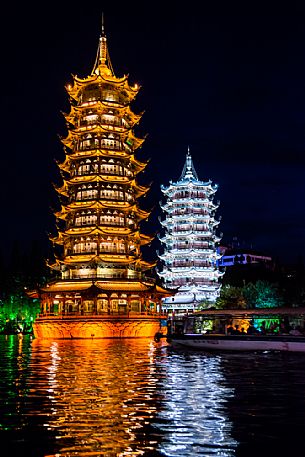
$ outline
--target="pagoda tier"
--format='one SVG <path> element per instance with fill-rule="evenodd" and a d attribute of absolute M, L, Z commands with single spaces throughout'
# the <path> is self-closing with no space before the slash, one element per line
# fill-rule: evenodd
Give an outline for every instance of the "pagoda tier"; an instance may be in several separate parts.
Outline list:
<path fill-rule="evenodd" d="M 179 181 L 170 183 L 169 187 L 161 186 L 161 190 L 166 199 L 166 203 L 160 203 L 161 208 L 165 214 L 165 219 L 160 221 L 165 233 L 159 237 L 165 251 L 158 255 L 163 267 L 158 271 L 158 275 L 162 278 L 167 288 L 175 289 L 176 295 L 163 299 L 163 305 L 169 310 L 178 309 L 196 309 L 201 302 L 214 303 L 219 294 L 220 288 L 219 278 L 223 275 L 216 266 L 221 255 L 216 250 L 221 237 L 217 236 L 216 231 L 219 221 L 215 219 L 215 213 L 219 206 L 219 202 L 215 203 L 213 199 L 217 190 L 217 185 L 213 185 L 211 181 L 205 182 L 200 181 L 195 170 L 189 150 L 188 151 L 185 165 Z"/>
<path fill-rule="evenodd" d="M 58 272 L 60 279 L 40 289 L 39 294 L 42 300 L 42 317 L 53 315 L 85 316 L 96 315 L 120 315 L 161 313 L 161 298 L 170 293 L 156 284 L 150 273 L 156 263 L 147 262 L 142 258 L 141 247 L 152 242 L 153 236 L 142 234 L 140 224 L 149 217 L 150 212 L 142 210 L 138 201 L 150 188 L 137 183 L 138 174 L 145 169 L 147 162 L 141 162 L 135 156 L 145 139 L 137 137 L 133 130 L 143 115 L 133 113 L 130 105 L 139 91 L 139 87 L 129 85 L 127 77 L 117 78 L 114 74 L 109 57 L 106 36 L 102 30 L 96 61 L 90 76 L 82 78 L 73 75 L 73 84 L 66 87 L 70 102 L 70 112 L 64 114 L 68 132 L 66 137 L 61 139 L 65 154 L 63 162 L 58 164 L 63 183 L 55 187 L 62 207 L 54 214 L 56 218 L 57 234 L 49 238 L 54 245 L 54 262 L 49 266 Z M 113 327 L 106 336 L 137 336 L 138 330 L 118 330 Z M 38 334 L 47 332 L 44 321 L 37 321 L 36 327 Z M 95 327 L 96 336 L 105 336 L 103 331 Z M 141 329 L 139 337 L 150 333 Z M 155 327 L 157 320 L 151 328 L 151 333 Z"/>

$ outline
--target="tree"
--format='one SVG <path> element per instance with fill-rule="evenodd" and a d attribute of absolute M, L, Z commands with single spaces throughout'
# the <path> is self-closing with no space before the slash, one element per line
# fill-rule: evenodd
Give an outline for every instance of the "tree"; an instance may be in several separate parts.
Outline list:
<path fill-rule="evenodd" d="M 20 332 L 27 333 L 31 333 L 32 329 L 32 324 L 35 320 L 37 315 L 40 311 L 39 299 L 32 299 L 28 297 L 22 292 L 21 293 L 11 294 L 0 302 L 0 333 L 16 333 Z"/>
<path fill-rule="evenodd" d="M 235 287 L 228 285 L 226 285 L 221 288 L 220 295 L 216 300 L 216 304 L 217 308 L 223 308 L 221 309 L 228 308 L 226 309 L 242 308 L 240 309 L 246 308 L 246 303 L 245 299 L 243 295 L 243 287 Z"/>
<path fill-rule="evenodd" d="M 273 284 L 266 281 L 257 281 L 255 284 L 257 294 L 255 308 L 272 307 L 277 307 L 283 305 L 283 301 L 281 296 L 280 296 L 278 288 L 276 284 Z"/>
<path fill-rule="evenodd" d="M 226 285 L 221 288 L 220 295 L 216 302 L 217 308 L 227 309 L 240 308 L 238 309 L 254 308 L 277 307 L 283 305 L 283 300 L 281 296 L 277 285 L 266 281 L 259 280 L 254 283 L 249 283 L 241 287 L 237 287 Z"/>

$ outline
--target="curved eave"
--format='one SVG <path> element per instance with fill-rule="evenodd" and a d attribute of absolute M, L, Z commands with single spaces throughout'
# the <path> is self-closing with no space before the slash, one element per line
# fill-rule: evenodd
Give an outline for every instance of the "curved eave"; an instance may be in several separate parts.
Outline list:
<path fill-rule="evenodd" d="M 151 262 L 143 261 L 142 259 L 138 259 L 136 263 L 143 270 L 149 270 L 155 267 L 157 263 L 158 262 Z"/>
<path fill-rule="evenodd" d="M 206 182 L 194 180 L 186 180 L 184 181 L 173 182 L 171 181 L 169 185 L 170 186 L 167 186 L 161 185 L 161 191 L 166 195 L 181 189 L 181 188 L 188 187 L 196 188 L 197 187 L 202 188 L 208 190 L 210 194 L 214 194 L 217 191 L 218 187 L 217 185 L 212 185 L 212 181 L 210 181 L 210 180 Z"/>
<path fill-rule="evenodd" d="M 132 230 L 126 227 L 117 227 L 109 226 L 105 227 L 99 226 L 98 228 L 96 227 L 86 227 L 72 228 L 64 232 L 66 236 L 71 237 L 69 236 L 74 236 L 81 235 L 79 236 L 96 234 L 111 235 L 130 235 L 132 232 Z"/>
<path fill-rule="evenodd" d="M 135 179 L 134 178 L 131 182 L 130 180 L 130 185 L 136 192 L 138 196 L 146 194 L 149 190 L 151 186 L 143 186 L 139 185 Z"/>
<path fill-rule="evenodd" d="M 111 291 L 116 292 L 120 291 L 123 292 L 123 291 L 130 292 L 149 292 L 151 289 L 152 285 L 145 282 L 135 281 L 130 281 L 126 280 L 128 281 L 112 281 L 114 282 L 108 281 L 97 281 L 96 284 L 100 289 L 107 292 Z"/>
<path fill-rule="evenodd" d="M 69 85 L 66 88 L 69 95 L 74 96 L 78 93 L 80 89 L 90 84 L 99 82 L 110 83 L 117 85 L 122 85 L 128 79 L 128 75 L 124 75 L 120 78 L 113 76 L 107 75 L 109 76 L 105 77 L 100 74 L 96 74 L 94 73 L 84 78 L 82 78 L 76 75 L 72 75 L 73 81 L 74 82 L 73 86 Z"/>
<path fill-rule="evenodd" d="M 49 238 L 52 243 L 59 245 L 63 245 L 64 243 L 64 237 L 63 233 L 60 232 L 57 237 L 55 237 Z"/>
<path fill-rule="evenodd" d="M 54 212 L 54 216 L 59 219 L 64 220 L 65 220 L 68 214 L 67 208 L 63 206 L 61 206 L 61 210 L 56 212 Z"/>
<path fill-rule="evenodd" d="M 68 173 L 69 173 L 71 164 L 71 161 L 67 155 L 64 161 L 65 162 L 56 162 L 57 166 L 62 170 Z"/>
<path fill-rule="evenodd" d="M 126 119 L 134 126 L 139 123 L 145 111 L 139 113 L 135 113 L 131 110 L 130 105 L 119 105 L 115 107 L 114 106 L 113 111 L 116 111 L 112 114 L 117 117 Z M 66 120 L 68 122 L 74 125 L 75 119 L 81 119 L 85 115 L 84 111 L 88 109 L 88 106 L 83 106 L 81 105 L 77 106 L 71 105 L 69 113 L 62 112 L 62 114 Z M 90 109 L 95 110 L 95 114 L 101 115 L 104 114 L 109 114 L 109 103 L 99 100 L 90 105 Z"/>
<path fill-rule="evenodd" d="M 141 245 L 146 245 L 150 243 L 154 238 L 154 236 L 147 235 L 141 234 L 140 235 L 140 239 Z"/>
<path fill-rule="evenodd" d="M 72 211 L 76 211 L 82 209 L 106 209 L 110 208 L 119 209 L 128 214 L 133 212 L 137 215 L 139 219 L 144 219 L 149 217 L 150 212 L 139 209 L 137 205 L 126 202 L 101 202 L 94 200 L 96 201 L 84 202 L 75 202 L 70 204 L 66 206 L 62 206 L 61 210 L 53 214 L 60 219 L 66 219 L 66 216 Z"/>
<path fill-rule="evenodd" d="M 55 270 L 59 271 L 60 269 L 61 262 L 57 259 L 55 259 L 55 262 L 51 263 L 48 262 L 46 263 L 47 267 L 53 270 Z"/>
<path fill-rule="evenodd" d="M 77 75 L 72 75 L 73 81 L 74 82 L 73 86 L 67 85 L 66 89 L 68 93 L 73 99 L 78 100 L 79 93 L 82 89 L 88 85 L 95 83 L 101 83 L 112 84 L 123 90 L 127 92 L 130 101 L 134 99 L 140 89 L 140 86 L 130 86 L 128 82 L 128 75 L 124 75 L 123 77 L 119 78 L 114 75 L 107 74 L 100 68 L 99 74 L 92 74 L 85 78 L 78 77 Z"/>
<path fill-rule="evenodd" d="M 54 184 L 53 185 L 54 188 L 57 193 L 63 196 L 69 197 L 68 196 L 68 187 L 66 183 L 66 181 L 63 186 L 59 187 Z"/>
<path fill-rule="evenodd" d="M 73 185 L 86 183 L 93 182 L 117 183 L 130 184 L 133 182 L 133 178 L 130 178 L 126 176 L 97 174 L 95 175 L 90 175 L 76 176 L 66 181 L 68 185 Z"/>
<path fill-rule="evenodd" d="M 107 126 L 107 128 L 103 128 L 105 126 L 96 124 L 91 128 L 87 127 L 83 129 L 79 128 L 75 130 L 69 129 L 66 137 L 60 139 L 63 144 L 68 147 L 72 142 L 75 137 L 77 138 L 82 136 L 85 133 L 89 132 L 95 134 L 100 134 L 109 132 L 111 126 Z M 121 140 L 129 146 L 133 150 L 138 148 L 145 142 L 146 136 L 143 138 L 138 138 L 134 133 L 132 128 L 122 128 L 125 130 L 117 133 L 120 133 Z"/>
<path fill-rule="evenodd" d="M 146 138 L 146 136 L 143 138 L 139 138 L 135 136 L 132 130 L 129 130 L 127 133 L 126 137 L 123 141 L 130 147 L 134 150 L 138 149 L 144 142 Z M 129 143 L 131 140 L 131 144 Z"/>
<path fill-rule="evenodd" d="M 176 291 L 175 289 L 169 290 L 157 285 L 156 286 L 156 292 L 160 294 L 162 294 L 162 296 L 172 296 Z"/>
<path fill-rule="evenodd" d="M 91 288 L 92 286 L 92 281 L 59 281 L 52 284 L 48 284 L 46 287 L 42 287 L 40 290 L 45 293 L 57 293 L 64 292 L 79 291 L 83 291 Z"/>
<path fill-rule="evenodd" d="M 92 128 L 88 127 L 75 129 L 76 130 L 69 129 L 68 134 L 64 137 L 60 137 L 60 140 L 64 146 L 71 148 L 75 138 L 79 138 L 86 133 L 91 132 L 89 133 L 100 135 L 107 132 L 116 130 L 120 135 L 121 139 L 127 146 L 133 150 L 138 149 L 144 142 L 147 137 L 139 138 L 135 136 L 131 127 L 126 128 L 122 127 L 117 127 L 117 128 L 110 126 L 105 127 L 105 125 L 99 125 L 95 124 Z"/>
<path fill-rule="evenodd" d="M 131 154 L 129 159 L 132 164 L 134 168 L 135 169 L 140 172 L 141 171 L 143 171 L 147 166 L 149 162 L 149 160 L 145 161 L 147 162 L 142 162 L 136 159 L 134 155 L 135 154 Z"/>
<path fill-rule="evenodd" d="M 131 256 L 127 257 L 119 254 L 115 255 L 111 254 L 105 254 L 97 256 L 96 254 L 88 254 L 86 255 L 81 255 L 67 256 L 63 259 L 63 263 L 67 265 L 79 264 L 80 263 L 88 263 L 93 261 L 97 262 L 114 263 L 125 265 L 133 264 L 137 261 L 137 257 Z"/>
<path fill-rule="evenodd" d="M 78 151 L 72 150 L 72 152 L 70 153 L 66 152 L 66 157 L 67 157 L 71 160 L 75 161 L 81 159 L 93 157 L 111 157 L 109 158 L 116 157 L 114 158 L 119 157 L 126 159 L 130 159 L 130 153 L 125 150 L 97 149 L 87 149 L 89 150 L 82 151 Z"/>
<path fill-rule="evenodd" d="M 127 134 L 129 130 L 131 130 L 133 126 L 118 126 L 99 122 L 99 123 L 94 124 L 75 128 L 72 132 L 79 135 L 85 133 L 107 133 L 111 132 L 118 133 L 121 135 L 123 135 Z"/>
<path fill-rule="evenodd" d="M 69 212 L 70 211 L 82 209 L 103 208 L 127 209 L 131 209 L 132 205 L 128 202 L 108 201 L 100 202 L 102 201 L 93 200 L 95 201 L 86 201 L 74 202 L 70 204 L 65 207 L 63 207 L 59 214 L 64 214 Z"/>
<path fill-rule="evenodd" d="M 143 220 L 148 218 L 151 213 L 152 212 L 145 211 L 137 207 L 136 206 L 134 210 L 139 219 L 139 220 Z"/>

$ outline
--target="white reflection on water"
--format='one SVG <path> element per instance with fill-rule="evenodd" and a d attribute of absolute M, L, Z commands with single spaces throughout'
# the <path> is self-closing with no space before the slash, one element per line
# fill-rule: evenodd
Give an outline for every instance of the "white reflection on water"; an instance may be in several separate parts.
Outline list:
<path fill-rule="evenodd" d="M 229 419 L 226 409 L 226 401 L 234 395 L 234 390 L 224 385 L 224 377 L 221 370 L 221 359 L 217 357 L 206 357 L 193 354 L 190 358 L 184 355 L 173 355 L 167 365 L 167 376 L 163 383 L 161 388 L 165 396 L 163 404 L 158 416 L 159 422 L 155 425 L 164 432 L 165 440 L 161 444 L 162 453 L 168 456 L 191 456 L 195 455 L 214 456 L 234 456 L 237 443 L 231 436 L 232 424 Z"/>

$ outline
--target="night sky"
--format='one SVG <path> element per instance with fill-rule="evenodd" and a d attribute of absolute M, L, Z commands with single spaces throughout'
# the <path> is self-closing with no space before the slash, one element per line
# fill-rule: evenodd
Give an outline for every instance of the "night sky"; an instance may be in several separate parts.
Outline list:
<path fill-rule="evenodd" d="M 160 228 L 157 223 L 160 186 L 180 178 L 189 144 L 197 174 L 201 180 L 211 180 L 219 185 L 216 197 L 220 204 L 217 214 L 222 219 L 218 231 L 223 233 L 223 245 L 236 238 L 242 246 L 248 246 L 286 262 L 294 262 L 299 255 L 305 256 L 305 6 L 302 0 L 283 4 L 268 2 L 260 7 L 223 2 L 210 2 L 200 10 L 187 2 L 183 8 L 158 6 L 153 2 L 144 2 L 142 7 L 120 8 L 118 2 L 110 9 L 107 2 L 84 2 L 75 8 L 72 3 L 41 5 L 41 10 L 26 4 L 16 8 L 13 3 L 2 8 L 1 35 L 2 50 L 1 89 L 1 169 L 1 238 L 4 254 L 18 240 L 26 250 L 35 239 L 47 247 L 49 233 L 55 233 L 54 209 L 58 209 L 58 199 L 51 183 L 61 184 L 56 162 L 64 158 L 59 136 L 67 133 L 64 119 L 61 113 L 69 110 L 68 98 L 64 86 L 72 81 L 71 73 L 83 77 L 90 74 L 95 60 L 103 11 L 110 55 L 116 76 L 129 75 L 130 84 L 139 83 L 142 87 L 132 108 L 135 112 L 146 111 L 135 133 L 140 137 L 147 134 L 147 138 L 137 156 L 141 160 L 151 159 L 147 169 L 140 178 L 142 183 L 152 183 L 151 190 L 141 206 L 153 208 L 152 215 L 144 230 L 154 232 Z"/>

